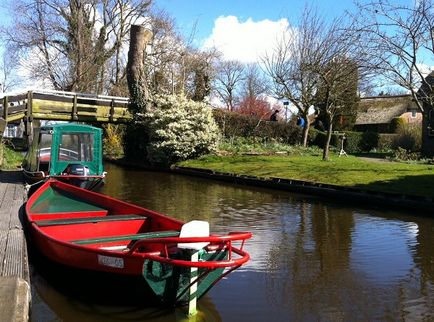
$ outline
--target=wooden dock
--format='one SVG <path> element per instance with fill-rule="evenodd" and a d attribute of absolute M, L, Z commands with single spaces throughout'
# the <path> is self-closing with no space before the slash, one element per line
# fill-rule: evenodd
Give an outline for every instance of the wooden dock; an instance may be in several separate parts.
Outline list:
<path fill-rule="evenodd" d="M 21 171 L 1 171 L 0 174 L 0 321 L 28 321 L 29 316 L 30 296 L 30 282 L 26 240 L 23 229 L 24 205 L 26 198 Z"/>

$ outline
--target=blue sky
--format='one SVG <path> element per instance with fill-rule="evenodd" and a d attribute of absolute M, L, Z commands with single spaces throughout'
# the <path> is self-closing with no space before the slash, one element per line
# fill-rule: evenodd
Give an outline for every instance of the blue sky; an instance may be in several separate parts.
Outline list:
<path fill-rule="evenodd" d="M 155 0 L 155 5 L 160 8 L 163 9 L 176 19 L 177 24 L 182 31 L 189 33 L 196 20 L 197 22 L 197 35 L 199 39 L 205 38 L 211 34 L 216 19 L 221 16 L 236 16 L 241 21 L 245 21 L 250 18 L 254 21 L 259 21 L 267 19 L 275 21 L 286 17 L 289 21 L 295 21 L 302 11 L 306 2 L 294 0 L 266 0 L 268 1 L 237 0 Z M 352 10 L 354 7 L 352 0 L 330 1 L 332 0 L 312 0 L 307 2 L 317 8 L 327 17 L 332 17 L 341 15 L 346 10 Z"/>
<path fill-rule="evenodd" d="M 237 0 L 154 0 L 155 7 L 162 9 L 175 19 L 176 25 L 184 36 L 189 38 L 194 29 L 195 35 L 193 45 L 200 48 L 215 47 L 222 53 L 224 58 L 236 60 L 247 63 L 254 63 L 259 61 L 269 49 L 275 47 L 276 41 L 282 37 L 289 25 L 295 25 L 307 2 L 292 0 L 277 0 L 259 1 Z M 345 0 L 333 2 L 329 0 L 312 0 L 307 3 L 312 7 L 317 9 L 319 13 L 330 19 L 340 16 L 347 10 L 351 11 L 355 8 L 352 0 Z"/>

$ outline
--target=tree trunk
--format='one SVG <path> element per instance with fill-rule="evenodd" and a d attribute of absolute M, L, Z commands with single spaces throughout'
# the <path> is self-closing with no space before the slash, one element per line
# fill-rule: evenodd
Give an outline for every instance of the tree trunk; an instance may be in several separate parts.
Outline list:
<path fill-rule="evenodd" d="M 152 38 L 152 32 L 139 25 L 132 25 L 130 32 L 130 43 L 128 55 L 127 72 L 127 78 L 129 91 L 131 100 L 130 109 L 133 113 L 142 113 L 146 111 L 146 107 L 149 96 L 149 92 L 144 71 L 144 58 L 146 46 Z"/>
<path fill-rule="evenodd" d="M 303 117 L 305 123 L 303 128 L 302 135 L 303 143 L 303 147 L 307 147 L 308 136 L 309 132 L 310 125 L 309 120 L 310 119 L 306 116 L 307 117 Z"/>
<path fill-rule="evenodd" d="M 327 131 L 327 135 L 325 144 L 323 150 L 323 161 L 328 161 L 329 159 L 329 151 L 331 138 L 332 134 L 332 130 L 333 124 L 329 117 L 328 116 L 328 121 L 329 125 Z"/>

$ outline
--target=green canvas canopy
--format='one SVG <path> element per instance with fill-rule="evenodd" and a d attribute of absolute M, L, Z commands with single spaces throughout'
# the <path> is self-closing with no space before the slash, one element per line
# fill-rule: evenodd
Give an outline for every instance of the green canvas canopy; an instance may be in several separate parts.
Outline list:
<path fill-rule="evenodd" d="M 60 175 L 66 171 L 69 166 L 76 165 L 86 166 L 90 175 L 99 175 L 103 173 L 102 158 L 102 130 L 88 125 L 65 123 L 41 127 L 40 133 L 51 134 L 51 152 L 49 175 L 52 176 Z"/>

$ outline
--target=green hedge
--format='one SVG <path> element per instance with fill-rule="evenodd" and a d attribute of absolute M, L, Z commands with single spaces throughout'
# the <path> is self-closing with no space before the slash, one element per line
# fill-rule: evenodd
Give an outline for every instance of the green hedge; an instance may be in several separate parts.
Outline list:
<path fill-rule="evenodd" d="M 274 139 L 284 143 L 290 144 L 292 145 L 299 144 L 302 132 L 300 127 L 296 125 L 296 120 L 294 119 L 287 122 L 272 122 L 265 120 L 261 120 L 254 116 L 245 115 L 233 112 L 229 112 L 221 109 L 215 109 L 213 112 L 214 117 L 222 133 L 226 138 L 241 137 L 258 137 L 266 139 Z"/>
<path fill-rule="evenodd" d="M 369 152 L 374 150 L 379 151 L 387 151 L 391 150 L 396 134 L 381 134 L 373 132 L 345 132 L 346 139 L 344 145 L 345 152 L 352 153 Z M 322 148 L 324 147 L 326 140 L 326 132 L 319 131 L 315 129 L 311 129 L 309 133 L 310 143 L 318 146 Z M 332 135 L 330 144 L 339 150 L 341 147 L 341 138 L 337 133 L 333 133 Z"/>

